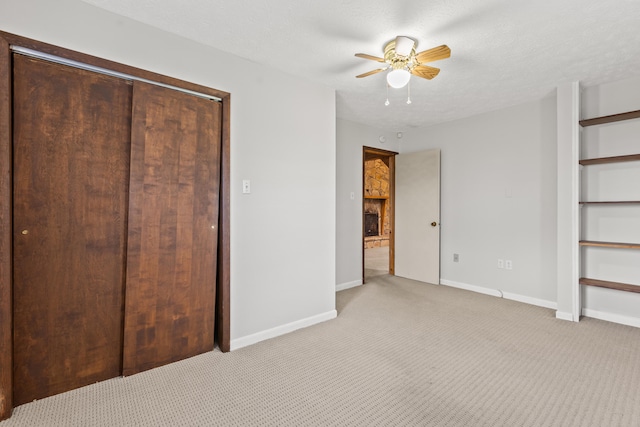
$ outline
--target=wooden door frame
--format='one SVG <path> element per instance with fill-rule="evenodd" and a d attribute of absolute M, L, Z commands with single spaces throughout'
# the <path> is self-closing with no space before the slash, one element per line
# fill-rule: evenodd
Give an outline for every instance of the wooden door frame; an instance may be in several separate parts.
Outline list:
<path fill-rule="evenodd" d="M 389 173 L 389 185 L 390 229 L 389 254 L 389 274 L 394 275 L 395 263 L 395 157 L 399 153 L 372 147 L 363 146 L 362 157 L 362 178 L 361 211 L 362 229 L 361 240 L 362 262 L 362 284 L 366 283 L 365 278 L 365 250 L 364 246 L 365 234 L 365 227 L 364 223 L 365 211 L 365 161 L 379 159 L 388 161 Z"/>
<path fill-rule="evenodd" d="M 17 46 L 133 76 L 156 82 L 213 96 L 221 99 L 222 109 L 222 141 L 220 161 L 219 244 L 216 295 L 216 340 L 220 349 L 224 352 L 230 351 L 230 97 L 229 93 L 85 54 L 16 35 L 0 31 L 0 420 L 7 418 L 11 415 L 13 404 L 13 386 L 12 299 L 12 210 L 12 69 L 11 46 Z"/>

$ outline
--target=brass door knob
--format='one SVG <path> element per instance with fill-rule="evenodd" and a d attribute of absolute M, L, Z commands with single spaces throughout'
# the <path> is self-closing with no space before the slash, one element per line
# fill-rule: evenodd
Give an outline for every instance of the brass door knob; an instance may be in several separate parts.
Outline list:
<path fill-rule="evenodd" d="M 21 234 L 26 235 L 30 232 L 26 229 L 24 230 L 23 231 L 22 229 Z"/>
<path fill-rule="evenodd" d="M 432 228 L 433 227 L 436 227 L 437 225 L 437 221 L 436 223 L 435 221 L 431 223 Z"/>

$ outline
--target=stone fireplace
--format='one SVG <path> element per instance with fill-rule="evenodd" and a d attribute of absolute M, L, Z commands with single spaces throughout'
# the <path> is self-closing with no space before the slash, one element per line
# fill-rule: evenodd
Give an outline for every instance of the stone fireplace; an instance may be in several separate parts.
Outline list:
<path fill-rule="evenodd" d="M 365 237 L 379 236 L 379 216 L 377 212 L 365 212 L 364 221 L 364 227 Z"/>
<path fill-rule="evenodd" d="M 389 187 L 389 168 L 382 159 L 375 159 L 365 161 L 364 170 L 364 222 L 365 234 L 364 247 L 369 248 L 385 246 L 389 246 L 390 230 L 390 219 L 389 198 L 390 194 Z"/>

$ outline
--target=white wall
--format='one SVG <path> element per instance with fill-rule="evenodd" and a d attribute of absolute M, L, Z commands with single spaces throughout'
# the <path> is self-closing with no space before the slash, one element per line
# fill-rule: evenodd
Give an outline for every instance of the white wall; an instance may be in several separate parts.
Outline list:
<path fill-rule="evenodd" d="M 402 141 L 393 139 L 394 147 L 376 144 L 377 137 L 386 132 L 338 119 L 337 150 L 337 259 L 336 282 L 338 286 L 359 280 L 361 273 L 361 206 L 359 201 L 349 201 L 349 192 L 361 187 L 361 145 L 380 146 L 403 154 L 437 147 L 442 150 L 441 181 L 441 283 L 563 310 L 564 318 L 571 319 L 571 279 L 559 283 L 558 268 L 558 237 L 573 220 L 562 222 L 564 230 L 558 230 L 558 191 L 572 199 L 572 179 L 563 179 L 558 188 L 558 172 L 570 171 L 573 162 L 571 153 L 559 159 L 558 132 L 558 108 L 556 93 L 544 99 L 448 123 L 405 131 Z M 587 167 L 581 173 L 585 178 L 580 200 L 640 200 L 640 167 L 635 163 Z M 582 238 L 640 243 L 640 206 L 604 207 L 583 207 Z M 637 137 L 640 133 L 640 120 L 588 128 L 582 131 L 581 156 L 585 158 L 638 153 L 640 149 Z M 640 294 L 589 287 L 582 287 L 583 315 L 640 327 Z M 640 109 L 640 78 L 582 89 L 582 119 Z M 589 248 L 580 273 L 584 276 L 640 285 L 640 251 Z M 513 270 L 497 269 L 497 258 L 513 260 Z M 453 263 L 453 253 L 460 253 L 460 262 Z M 567 85 L 569 99 L 573 89 Z M 571 256 L 562 258 L 564 266 Z M 571 115 L 561 114 L 569 121 Z"/>
<path fill-rule="evenodd" d="M 336 217 L 337 221 L 336 234 L 336 274 L 335 281 L 337 289 L 342 289 L 357 285 L 362 283 L 362 225 L 363 161 L 362 154 L 364 146 L 382 149 L 397 152 L 400 144 L 395 132 L 385 131 L 338 118 L 337 122 L 336 153 Z M 386 143 L 379 142 L 380 136 L 385 136 Z M 354 199 L 349 198 L 353 191 Z"/>
<path fill-rule="evenodd" d="M 211 87 L 231 93 L 231 343 L 233 349 L 297 327 L 335 316 L 335 179 L 336 175 L 335 126 L 335 94 L 333 90 L 173 35 L 105 11 L 77 0 L 0 0 L 0 29 L 9 32 Z M 252 195 L 241 195 L 242 179 L 251 179 Z"/>
<path fill-rule="evenodd" d="M 624 163 L 582 167 L 582 184 L 581 199 L 592 201 L 621 200 L 640 200 L 640 162 Z M 634 205 L 619 206 L 588 206 L 581 208 L 581 233 L 583 239 L 622 242 L 640 243 L 640 206 Z M 584 128 L 581 137 L 581 158 L 604 157 L 640 153 L 640 119 Z M 582 248 L 581 274 L 586 277 L 640 285 L 640 251 L 632 250 L 595 248 Z M 640 110 L 640 77 L 597 86 L 584 88 L 582 92 L 582 118 L 590 118 L 636 110 Z M 640 326 L 640 294 L 590 287 L 582 287 L 584 315 Z"/>
<path fill-rule="evenodd" d="M 554 308 L 556 299 L 556 99 L 554 94 L 541 100 L 444 124 L 407 131 L 401 143 L 401 152 L 405 153 L 432 148 L 441 148 L 441 282 L 450 285 L 501 291 L 507 297 Z M 513 270 L 497 269 L 497 259 L 512 260 Z M 453 263 L 453 253 L 459 253 L 459 262 Z"/>

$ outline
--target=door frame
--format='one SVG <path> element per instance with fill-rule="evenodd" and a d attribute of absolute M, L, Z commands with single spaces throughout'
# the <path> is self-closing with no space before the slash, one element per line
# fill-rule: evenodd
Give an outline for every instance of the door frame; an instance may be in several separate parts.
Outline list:
<path fill-rule="evenodd" d="M 230 351 L 230 105 L 231 97 L 229 93 L 174 78 L 52 45 L 17 35 L 0 31 L 0 420 L 7 418 L 11 415 L 13 404 L 13 383 L 12 374 L 13 368 L 12 275 L 12 172 L 12 46 L 17 46 L 129 75 L 159 83 L 197 92 L 221 99 L 222 111 L 222 125 L 220 167 L 220 184 L 217 286 L 216 287 L 216 340 L 221 351 L 226 352 Z"/>
<path fill-rule="evenodd" d="M 362 176 L 361 215 L 362 229 L 361 240 L 362 262 L 361 270 L 362 280 L 362 284 L 366 283 L 365 276 L 365 250 L 364 246 L 365 234 L 365 227 L 364 223 L 365 211 L 365 162 L 369 160 L 382 159 L 389 168 L 389 197 L 388 201 L 389 205 L 390 221 L 389 261 L 389 274 L 394 276 L 395 262 L 395 157 L 398 153 L 392 151 L 365 146 L 363 146 L 362 159 Z"/>

